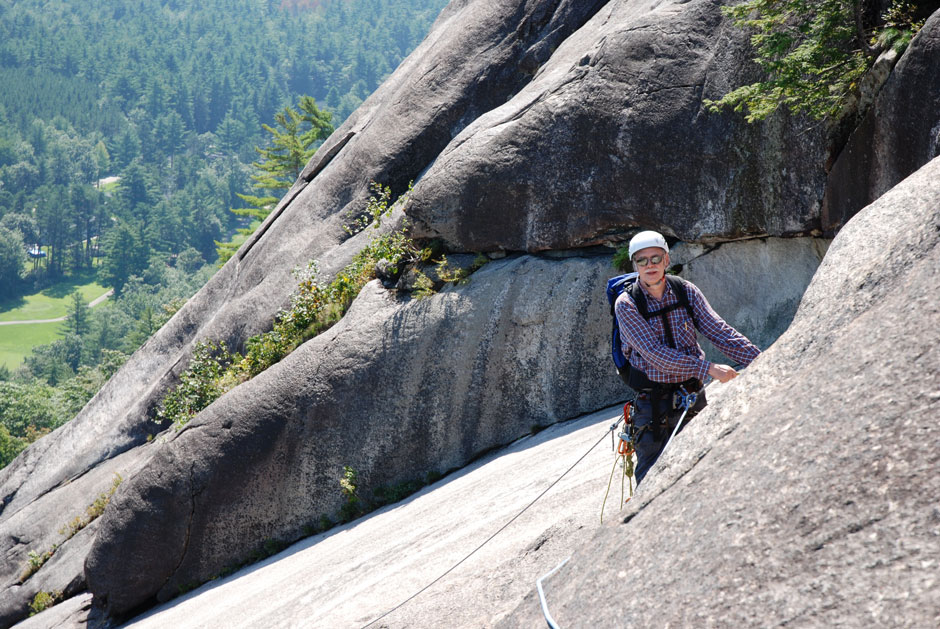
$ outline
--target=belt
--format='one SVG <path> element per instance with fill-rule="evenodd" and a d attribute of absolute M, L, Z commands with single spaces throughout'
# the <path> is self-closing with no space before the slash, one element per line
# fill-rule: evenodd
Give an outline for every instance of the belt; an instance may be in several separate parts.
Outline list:
<path fill-rule="evenodd" d="M 637 392 L 641 395 L 648 395 L 656 393 L 658 394 L 675 392 L 684 387 L 687 392 L 695 392 L 703 389 L 703 383 L 694 377 L 680 383 L 657 383 L 657 386 L 641 389 Z"/>

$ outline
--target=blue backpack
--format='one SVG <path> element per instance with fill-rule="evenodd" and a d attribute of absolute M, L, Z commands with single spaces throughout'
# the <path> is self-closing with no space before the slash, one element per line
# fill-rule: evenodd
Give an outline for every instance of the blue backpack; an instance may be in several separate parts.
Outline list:
<path fill-rule="evenodd" d="M 615 302 L 621 293 L 628 290 L 642 316 L 647 320 L 657 316 L 662 318 L 667 342 L 670 347 L 677 348 L 667 314 L 678 307 L 685 307 L 695 326 L 699 326 L 688 298 L 685 280 L 676 276 L 667 274 L 665 277 L 678 297 L 678 303 L 650 313 L 645 296 L 636 280 L 639 275 L 635 272 L 625 274 L 608 279 L 606 291 L 612 319 L 612 327 L 611 350 L 612 358 L 619 375 L 627 385 L 636 390 L 653 388 L 655 384 L 647 378 L 646 374 L 632 367 L 622 350 L 622 341 L 615 313 Z"/>

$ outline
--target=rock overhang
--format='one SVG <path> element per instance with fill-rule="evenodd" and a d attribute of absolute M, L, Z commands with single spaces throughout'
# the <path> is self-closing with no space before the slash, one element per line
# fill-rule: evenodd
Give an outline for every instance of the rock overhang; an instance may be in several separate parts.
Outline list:
<path fill-rule="evenodd" d="M 805 132 L 804 121 L 780 114 L 760 125 L 749 125 L 734 114 L 707 114 L 701 102 L 737 85 L 745 74 L 739 67 L 747 41 L 722 18 L 715 3 L 698 2 L 649 8 L 626 2 L 612 2 L 558 47 L 533 79 L 505 104 L 483 114 L 454 139 L 416 183 L 408 209 L 418 235 L 443 238 L 454 251 L 522 250 L 531 252 L 594 244 L 640 226 L 655 228 L 687 241 L 724 240 L 758 235 L 793 236 L 818 232 L 827 145 L 821 128 Z"/>

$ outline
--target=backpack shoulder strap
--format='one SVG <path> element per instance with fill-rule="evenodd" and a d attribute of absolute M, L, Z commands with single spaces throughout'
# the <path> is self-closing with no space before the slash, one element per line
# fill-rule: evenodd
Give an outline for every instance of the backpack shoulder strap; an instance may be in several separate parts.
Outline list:
<path fill-rule="evenodd" d="M 635 281 L 630 288 L 630 294 L 639 312 L 647 321 L 650 317 L 647 301 L 639 284 L 639 281 Z"/>
<path fill-rule="evenodd" d="M 673 348 L 677 347 L 668 316 L 669 312 L 680 307 L 684 307 L 692 320 L 694 325 L 698 327 L 688 296 L 684 280 L 676 276 L 666 275 L 666 280 L 676 294 L 678 303 L 666 306 L 654 312 L 649 312 L 647 302 L 638 282 L 631 288 L 631 294 L 641 315 L 647 320 L 657 315 L 661 318 L 667 345 Z"/>

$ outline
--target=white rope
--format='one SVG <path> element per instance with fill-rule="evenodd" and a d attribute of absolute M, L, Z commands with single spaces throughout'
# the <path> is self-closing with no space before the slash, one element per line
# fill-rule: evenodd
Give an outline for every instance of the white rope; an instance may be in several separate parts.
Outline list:
<path fill-rule="evenodd" d="M 550 577 L 568 562 L 571 557 L 569 556 L 549 572 L 541 577 L 537 581 L 537 589 L 543 614 L 548 624 L 551 629 L 560 629 L 549 612 L 542 585 L 543 580 Z"/>

